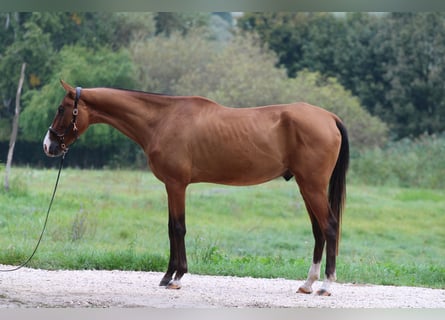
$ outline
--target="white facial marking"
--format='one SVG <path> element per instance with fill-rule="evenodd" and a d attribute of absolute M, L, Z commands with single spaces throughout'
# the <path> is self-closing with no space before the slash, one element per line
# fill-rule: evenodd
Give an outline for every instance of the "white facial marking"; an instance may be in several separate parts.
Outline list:
<path fill-rule="evenodd" d="M 51 143 L 51 141 L 49 137 L 50 136 L 49 131 L 46 134 L 46 135 L 43 141 L 43 147 L 44 151 L 48 156 L 49 148 L 49 147 Z"/>

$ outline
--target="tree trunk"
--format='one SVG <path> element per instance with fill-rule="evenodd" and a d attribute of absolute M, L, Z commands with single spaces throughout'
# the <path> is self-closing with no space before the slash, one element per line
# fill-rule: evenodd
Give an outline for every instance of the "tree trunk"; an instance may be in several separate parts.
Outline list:
<path fill-rule="evenodd" d="M 8 192 L 10 188 L 9 181 L 9 177 L 11 166 L 13 155 L 16 139 L 17 139 L 19 122 L 20 106 L 20 100 L 22 88 L 24 80 L 25 74 L 26 63 L 22 63 L 21 72 L 16 95 L 16 100 L 15 113 L 13 119 L 12 130 L 10 140 L 8 153 L 6 165 L 6 170 L 4 187 Z"/>

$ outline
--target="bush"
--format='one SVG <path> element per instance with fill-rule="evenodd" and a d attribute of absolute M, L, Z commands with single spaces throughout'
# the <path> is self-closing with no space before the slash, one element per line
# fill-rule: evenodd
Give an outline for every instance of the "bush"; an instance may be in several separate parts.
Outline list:
<path fill-rule="evenodd" d="M 136 67 L 135 78 L 137 88 L 144 91 L 172 94 L 177 93 L 174 88 L 177 81 L 187 74 L 200 73 L 204 67 L 214 56 L 217 50 L 217 43 L 206 40 L 202 35 L 195 32 L 185 37 L 178 33 L 174 33 L 167 37 L 160 36 L 143 41 L 136 41 L 131 44 L 129 49 L 134 63 Z"/>
<path fill-rule="evenodd" d="M 389 143 L 386 147 L 369 149 L 356 154 L 351 161 L 351 177 L 352 181 L 365 184 L 376 185 L 387 185 L 405 187 L 434 188 L 440 189 L 445 187 L 445 133 L 439 136 L 433 135 L 424 135 L 415 139 L 410 139 L 406 138 L 396 142 Z"/>

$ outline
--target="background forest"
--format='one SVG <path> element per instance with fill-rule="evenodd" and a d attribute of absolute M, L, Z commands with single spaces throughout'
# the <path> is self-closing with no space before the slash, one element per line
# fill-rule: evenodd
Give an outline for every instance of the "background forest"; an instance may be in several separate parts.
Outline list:
<path fill-rule="evenodd" d="M 108 86 L 178 95 L 202 95 L 228 106 L 239 107 L 305 101 L 331 110 L 343 118 L 349 130 L 352 150 L 351 172 L 353 180 L 366 183 L 441 188 L 445 186 L 445 85 L 445 13 L 433 12 L 372 14 L 368 13 L 245 13 L 235 19 L 231 13 L 200 13 L 34 12 L 30 13 L 0 13 L 0 165 L 6 161 L 21 65 L 26 62 L 26 75 L 21 102 L 20 128 L 14 156 L 14 164 L 38 167 L 54 165 L 43 153 L 41 143 L 64 92 L 59 83 L 60 78 L 73 85 L 85 87 Z M 104 125 L 95 125 L 73 146 L 68 165 L 83 168 L 123 167 L 146 168 L 146 160 L 138 146 L 114 129 Z"/>

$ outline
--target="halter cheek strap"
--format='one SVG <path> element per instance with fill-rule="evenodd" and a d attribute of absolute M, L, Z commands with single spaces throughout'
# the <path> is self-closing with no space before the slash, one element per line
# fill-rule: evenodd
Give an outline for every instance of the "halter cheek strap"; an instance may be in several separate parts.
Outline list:
<path fill-rule="evenodd" d="M 76 93 L 74 103 L 74 107 L 72 112 L 73 118 L 72 117 L 73 130 L 77 138 L 77 133 L 78 129 L 77 128 L 76 123 L 78 112 L 78 104 L 81 94 L 82 87 L 76 87 Z"/>

